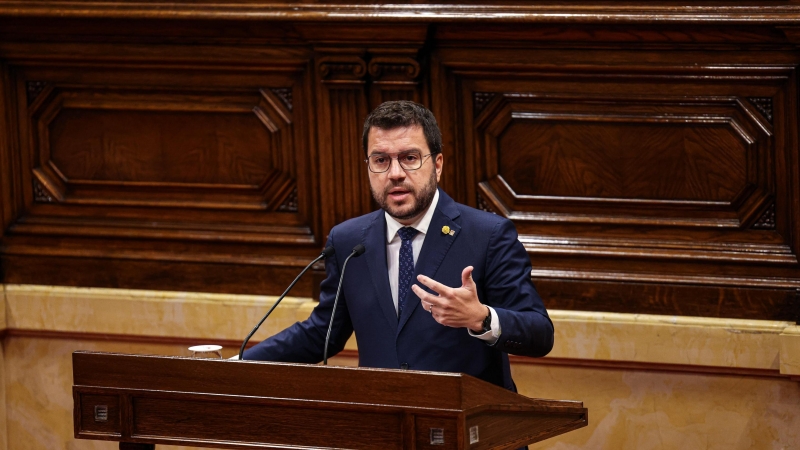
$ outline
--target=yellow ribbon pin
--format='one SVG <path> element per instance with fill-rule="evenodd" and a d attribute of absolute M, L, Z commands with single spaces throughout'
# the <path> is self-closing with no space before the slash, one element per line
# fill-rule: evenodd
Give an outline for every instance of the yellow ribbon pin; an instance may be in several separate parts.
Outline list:
<path fill-rule="evenodd" d="M 451 231 L 449 226 L 446 225 L 442 227 L 442 233 L 446 235 L 450 234 L 450 230 Z"/>

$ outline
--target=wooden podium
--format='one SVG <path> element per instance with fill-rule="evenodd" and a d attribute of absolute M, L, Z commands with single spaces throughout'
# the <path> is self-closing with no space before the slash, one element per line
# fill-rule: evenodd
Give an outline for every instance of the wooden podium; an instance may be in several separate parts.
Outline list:
<path fill-rule="evenodd" d="M 73 353 L 74 430 L 76 438 L 120 441 L 120 449 L 153 449 L 155 444 L 185 445 L 221 448 L 259 448 L 418 449 L 513 449 L 576 429 L 587 425 L 587 410 L 581 402 L 531 399 L 463 374 L 292 364 L 79 352 Z"/>

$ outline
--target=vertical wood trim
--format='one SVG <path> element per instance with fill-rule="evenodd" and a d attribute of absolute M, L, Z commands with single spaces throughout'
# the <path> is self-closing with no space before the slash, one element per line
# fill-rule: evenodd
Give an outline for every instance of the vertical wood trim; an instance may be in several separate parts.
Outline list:
<path fill-rule="evenodd" d="M 10 123 L 16 133 L 8 133 L 16 137 L 16 144 L 14 149 L 19 156 L 15 168 L 15 187 L 19 190 L 16 196 L 19 203 L 20 212 L 28 208 L 33 202 L 32 170 L 36 165 L 39 155 L 35 154 L 35 148 L 32 134 L 35 130 L 31 126 L 27 102 L 20 100 L 27 98 L 27 87 L 24 79 L 18 78 L 15 74 L 11 79 L 14 86 L 16 95 L 12 97 L 13 104 L 16 108 L 16 123 Z"/>
<path fill-rule="evenodd" d="M 461 81 L 452 76 L 436 54 L 432 54 L 431 58 L 430 71 L 430 85 L 442 87 L 438 89 L 431 89 L 431 109 L 435 116 L 442 132 L 444 164 L 442 179 L 440 185 L 446 192 L 458 202 L 474 206 L 475 187 L 470 185 L 469 180 L 472 164 L 470 160 L 469 152 L 457 130 L 463 122 L 460 113 L 461 106 L 457 95 L 461 90 Z"/>
<path fill-rule="evenodd" d="M 16 131 L 18 129 L 15 111 L 17 107 L 16 84 L 10 67 L 3 62 L 0 66 L 0 129 L 5 130 L 0 140 L 0 188 L 2 192 L 0 196 L 0 236 L 4 235 L 4 230 L 12 223 L 24 208 L 25 202 L 25 193 L 29 191 L 32 198 L 32 184 L 26 188 L 25 181 L 25 172 Z M 30 175 L 27 179 L 30 183 Z"/>
<path fill-rule="evenodd" d="M 352 56 L 339 57 L 323 58 L 318 62 L 318 85 L 320 102 L 317 109 L 319 119 L 320 182 L 322 229 L 326 233 L 335 225 L 345 220 L 369 212 L 371 196 L 361 162 L 362 157 L 360 128 L 353 125 L 362 123 L 367 114 L 367 95 L 364 77 L 366 73 L 366 64 L 360 57 Z"/>
<path fill-rule="evenodd" d="M 75 387 L 73 387 L 73 401 L 74 405 L 73 410 L 73 426 L 74 436 L 77 440 L 80 431 L 82 427 L 81 418 L 82 405 L 81 404 L 81 398 Z M 5 422 L 0 425 L 5 431 L 7 426 Z M 6 447 L 1 447 L 4 449 Z M 3 389 L 5 388 L 3 385 Z"/>
<path fill-rule="evenodd" d="M 785 132 L 777 134 L 776 147 L 781 149 L 787 155 L 785 159 L 788 167 L 795 169 L 788 170 L 787 178 L 784 182 L 787 196 L 780 195 L 780 189 L 776 189 L 776 230 L 786 238 L 795 255 L 800 255 L 800 231 L 797 226 L 800 222 L 800 176 L 798 156 L 800 151 L 800 137 L 798 137 L 798 126 L 800 126 L 800 117 L 797 112 L 798 104 L 798 85 L 797 70 L 793 70 L 789 78 L 785 94 L 780 92 L 776 95 L 774 104 L 776 108 L 772 111 L 779 117 L 783 118 Z M 777 142 L 785 136 L 785 140 L 779 147 Z M 787 218 L 781 222 L 779 217 Z M 786 109 L 782 110 L 785 104 Z"/>
<path fill-rule="evenodd" d="M 293 94 L 293 112 L 298 125 L 293 129 L 296 135 L 296 152 L 306 151 L 305 161 L 298 161 L 298 176 L 297 180 L 298 190 L 298 210 L 305 218 L 320 245 L 324 245 L 328 230 L 323 228 L 322 214 L 321 210 L 320 175 L 324 166 L 320 157 L 318 134 L 314 131 L 320 129 L 317 99 L 319 95 L 315 88 L 314 61 L 310 59 L 307 63 L 303 78 L 296 83 L 297 88 Z"/>
<path fill-rule="evenodd" d="M 415 415 L 404 411 L 403 416 L 403 446 L 404 450 L 416 450 L 416 438 L 415 419 Z"/>
<path fill-rule="evenodd" d="M 11 217 L 13 217 L 12 206 L 12 199 L 13 191 L 12 182 L 13 172 L 11 168 L 10 135 L 9 131 L 10 111 L 13 109 L 10 104 L 8 69 L 6 64 L 0 64 L 0 129 L 6 131 L 0 139 L 0 237 L 3 236 L 5 228 L 10 225 Z"/>
<path fill-rule="evenodd" d="M 134 431 L 134 422 L 133 400 L 131 394 L 120 394 L 120 417 L 121 439 L 130 439 Z"/>
<path fill-rule="evenodd" d="M 465 449 L 469 448 L 469 442 L 468 435 L 466 427 L 466 413 L 463 411 L 458 414 L 456 421 L 456 426 L 457 448 L 461 449 Z"/>

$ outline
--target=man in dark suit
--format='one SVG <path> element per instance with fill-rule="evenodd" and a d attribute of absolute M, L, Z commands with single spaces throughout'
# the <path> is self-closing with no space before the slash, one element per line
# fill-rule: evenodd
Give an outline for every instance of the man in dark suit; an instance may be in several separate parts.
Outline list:
<path fill-rule="evenodd" d="M 320 302 L 306 321 L 299 322 L 245 352 L 244 359 L 314 363 L 322 361 L 324 343 L 344 259 L 358 243 L 366 246 L 365 254 L 349 261 L 331 335 L 329 354 L 339 353 L 354 331 L 357 339 L 360 366 L 401 369 L 462 372 L 515 391 L 509 368 L 508 353 L 530 356 L 545 356 L 553 346 L 553 325 L 530 279 L 530 261 L 510 220 L 456 203 L 437 187 L 442 172 L 441 133 L 431 112 L 417 103 L 403 101 L 383 103 L 365 121 L 363 140 L 371 191 L 381 210 L 340 223 L 330 231 L 327 246 L 333 246 L 336 254 L 326 260 L 327 277 L 321 285 Z"/>

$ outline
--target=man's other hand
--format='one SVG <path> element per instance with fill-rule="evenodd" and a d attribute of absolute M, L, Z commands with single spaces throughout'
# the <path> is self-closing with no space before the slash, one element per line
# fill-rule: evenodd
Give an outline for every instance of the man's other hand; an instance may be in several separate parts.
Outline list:
<path fill-rule="evenodd" d="M 479 334 L 482 330 L 482 323 L 488 312 L 487 307 L 480 303 L 477 294 L 477 288 L 472 276 L 473 266 L 469 266 L 462 270 L 462 286 L 457 288 L 451 288 L 423 275 L 417 277 L 418 281 L 439 295 L 430 294 L 417 285 L 412 285 L 413 292 L 420 298 L 423 308 L 431 313 L 433 318 L 439 323 L 446 326 L 458 328 L 465 327 Z"/>

